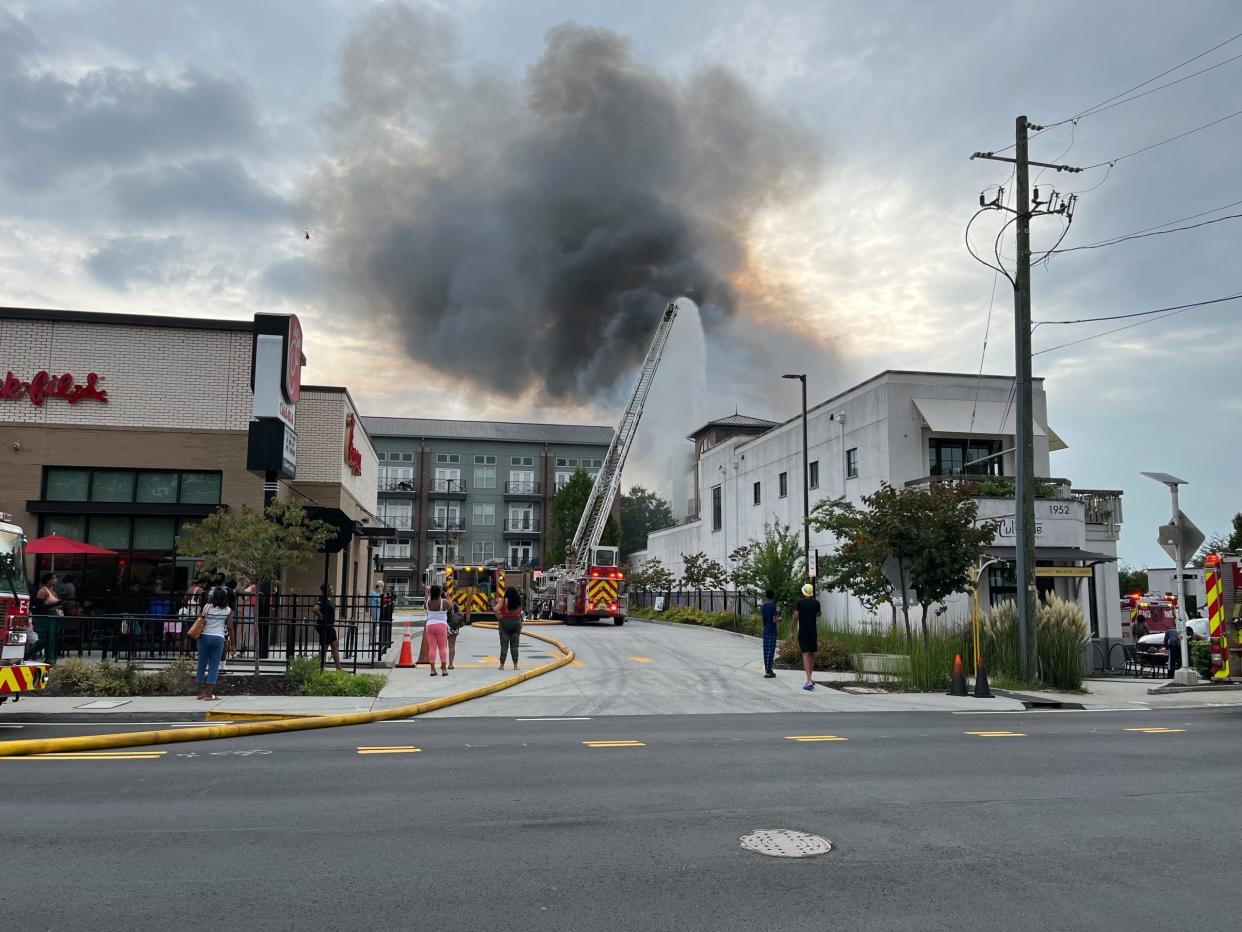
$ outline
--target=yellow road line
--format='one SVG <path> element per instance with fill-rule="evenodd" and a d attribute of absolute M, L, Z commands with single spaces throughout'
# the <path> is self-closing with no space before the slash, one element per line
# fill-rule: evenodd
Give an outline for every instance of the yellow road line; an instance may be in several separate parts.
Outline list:
<path fill-rule="evenodd" d="M 414 746 L 360 746 L 355 749 L 359 755 L 382 754 L 394 754 L 417 753 L 422 750 Z"/>
<path fill-rule="evenodd" d="M 632 656 L 628 658 L 628 659 L 641 664 L 645 664 L 653 662 L 651 658 L 644 657 L 638 656 Z"/>
<path fill-rule="evenodd" d="M 644 742 L 629 740 L 621 740 L 619 741 L 586 741 L 582 742 L 587 748 L 638 747 L 646 747 Z"/>
<path fill-rule="evenodd" d="M 8 760 L 158 760 L 168 752 L 160 751 L 140 751 L 138 752 L 104 752 L 50 753 L 18 757 L 2 758 Z"/>
<path fill-rule="evenodd" d="M 978 731 L 976 732 L 968 732 L 965 734 L 983 737 L 1019 737 L 1026 736 L 1025 733 L 1020 733 L 1008 731 Z"/>
<path fill-rule="evenodd" d="M 1145 727 L 1143 728 L 1127 728 L 1126 731 L 1150 734 L 1178 733 L 1185 732 L 1187 729 L 1179 728 L 1155 727 Z"/>
<path fill-rule="evenodd" d="M 801 735 L 799 736 L 785 736 L 787 740 L 803 743 L 815 742 L 838 741 L 847 741 L 847 738 L 833 735 Z"/>

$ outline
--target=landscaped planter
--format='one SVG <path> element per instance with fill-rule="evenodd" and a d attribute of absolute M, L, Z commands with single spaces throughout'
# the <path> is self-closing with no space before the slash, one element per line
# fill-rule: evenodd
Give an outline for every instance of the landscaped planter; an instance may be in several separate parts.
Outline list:
<path fill-rule="evenodd" d="M 863 678 L 870 676 L 881 677 L 888 677 L 899 676 L 910 671 L 910 659 L 908 655 L 869 653 L 856 653 L 851 655 L 851 664 L 855 672 Z"/>

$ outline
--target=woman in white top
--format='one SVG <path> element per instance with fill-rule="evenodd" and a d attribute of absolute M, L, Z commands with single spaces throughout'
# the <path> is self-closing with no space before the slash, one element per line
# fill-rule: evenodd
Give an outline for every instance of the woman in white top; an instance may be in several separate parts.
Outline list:
<path fill-rule="evenodd" d="M 431 675 L 436 676 L 436 655 L 439 654 L 441 674 L 447 676 L 449 617 L 452 602 L 444 597 L 442 588 L 438 585 L 432 585 L 430 589 L 427 605 L 427 617 L 424 632 L 424 638 L 428 645 L 428 661 L 431 667 Z"/>
<path fill-rule="evenodd" d="M 222 587 L 213 589 L 202 613 L 205 624 L 197 644 L 198 656 L 197 664 L 198 700 L 215 700 L 214 687 L 216 683 L 221 659 L 226 651 L 227 640 L 235 637 L 233 612 L 229 607 L 227 590 Z"/>

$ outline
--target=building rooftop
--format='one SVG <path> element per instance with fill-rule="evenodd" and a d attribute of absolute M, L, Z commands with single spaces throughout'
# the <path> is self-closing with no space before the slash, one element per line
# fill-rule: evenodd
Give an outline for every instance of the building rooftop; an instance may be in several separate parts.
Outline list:
<path fill-rule="evenodd" d="M 71 310 L 7 307 L 0 307 L 0 319 L 39 320 L 109 325 L 120 325 L 188 329 L 252 332 L 254 328 L 253 320 L 237 320 L 103 312 Z"/>
<path fill-rule="evenodd" d="M 761 418 L 735 413 L 735 414 L 713 420 L 704 425 L 690 435 L 689 440 L 709 430 L 715 428 L 732 428 L 747 431 L 760 431 L 765 432 L 770 429 L 779 426 L 780 422 L 773 421 Z"/>
<path fill-rule="evenodd" d="M 556 424 L 390 417 L 364 417 L 365 426 L 372 437 L 399 437 L 591 445 L 608 446 L 613 440 L 613 428 L 601 426 Z"/>

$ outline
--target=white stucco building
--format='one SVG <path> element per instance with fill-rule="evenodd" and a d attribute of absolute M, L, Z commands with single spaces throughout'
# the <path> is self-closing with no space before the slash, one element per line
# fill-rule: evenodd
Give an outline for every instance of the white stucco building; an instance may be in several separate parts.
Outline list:
<path fill-rule="evenodd" d="M 1012 378 L 945 373 L 886 371 L 808 410 L 811 509 L 821 500 L 843 497 L 856 504 L 884 483 L 903 488 L 966 472 L 982 480 L 983 493 L 1006 494 L 1005 477 L 1014 476 Z M 727 566 L 730 551 L 763 534 L 765 522 L 780 521 L 800 528 L 803 517 L 801 413 L 779 424 L 736 415 L 708 423 L 689 438 L 695 445 L 695 496 L 690 499 L 685 524 L 649 535 L 648 548 L 637 560 L 652 556 L 680 574 L 683 555 L 701 551 Z M 1046 480 L 1036 503 L 1039 586 L 1081 603 L 1093 635 L 1107 640 L 1121 637 L 1116 551 L 1121 519 L 1121 492 L 1074 489 L 1067 479 L 1054 478 L 1050 455 L 1067 446 L 1050 427 L 1042 379 L 1034 384 L 1035 472 Z M 985 570 L 980 590 L 982 604 L 1013 596 L 1014 527 L 1012 497 L 978 497 L 980 519 L 999 519 L 999 530 L 989 554 L 1001 561 Z M 821 594 L 828 617 L 853 622 L 868 616 L 859 603 L 845 593 Z M 828 552 L 835 546 L 831 535 L 812 531 L 812 551 Z M 942 616 L 951 620 L 966 616 L 967 603 L 962 597 Z"/>

